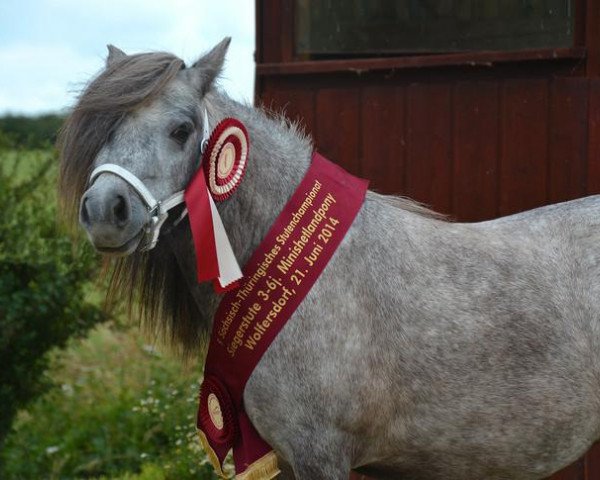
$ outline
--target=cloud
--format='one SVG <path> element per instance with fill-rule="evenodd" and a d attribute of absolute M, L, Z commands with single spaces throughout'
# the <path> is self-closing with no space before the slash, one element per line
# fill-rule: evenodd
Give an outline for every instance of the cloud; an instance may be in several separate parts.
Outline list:
<path fill-rule="evenodd" d="M 254 69 L 254 2 L 234 0 L 223 0 L 219 2 L 206 2 L 202 8 L 198 8 L 198 2 L 193 0 L 174 0 L 174 9 L 189 12 L 184 17 L 178 16 L 172 18 L 164 33 L 157 41 L 163 48 L 178 52 L 189 64 L 199 57 L 202 53 L 220 41 L 226 36 L 232 36 L 232 42 L 229 50 L 221 83 L 224 89 L 235 98 L 251 101 L 253 97 Z"/>
<path fill-rule="evenodd" d="M 60 110 L 73 104 L 77 89 L 103 66 L 107 43 L 113 43 L 129 53 L 151 50 L 171 51 L 190 63 L 228 34 L 233 37 L 221 85 L 233 98 L 249 101 L 253 98 L 254 66 L 254 2 L 227 0 L 216 2 L 200 2 L 193 0 L 168 0 L 157 2 L 142 0 L 124 0 L 110 7 L 102 0 L 3 0 L 0 6 L 0 65 L 3 73 L 0 77 L 0 111 L 35 113 Z"/>
<path fill-rule="evenodd" d="M 3 67 L 3 73 L 0 77 L 0 110 L 29 113 L 36 113 L 59 110 L 69 105 L 72 101 L 76 91 L 81 86 L 76 83 L 81 83 L 99 69 L 96 59 L 79 55 L 73 50 L 63 46 L 51 46 L 20 44 L 16 44 L 6 47 L 0 46 L 0 63 Z"/>

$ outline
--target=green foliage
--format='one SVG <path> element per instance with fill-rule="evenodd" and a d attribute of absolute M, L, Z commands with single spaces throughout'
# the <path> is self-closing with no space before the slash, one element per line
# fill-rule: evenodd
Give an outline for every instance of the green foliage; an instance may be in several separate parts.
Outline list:
<path fill-rule="evenodd" d="M 104 318 L 96 306 L 103 293 L 87 279 L 96 272 L 97 258 L 85 241 L 75 247 L 56 222 L 57 210 L 55 198 L 56 157 L 50 150 L 27 151 L 14 149 L 14 141 L 0 132 L 0 311 L 0 465 L 0 478 L 8 480 L 94 478 L 100 480 L 211 480 L 216 478 L 198 442 L 195 427 L 199 372 L 182 371 L 179 361 L 160 355 L 152 348 L 135 339 L 133 333 L 121 323 L 100 323 Z"/>
<path fill-rule="evenodd" d="M 15 146 L 33 149 L 45 148 L 55 143 L 58 132 L 64 120 L 64 116 L 53 114 L 47 114 L 35 117 L 19 115 L 7 115 L 0 118 L 0 146 L 2 146 L 2 137 L 11 139 L 11 144 Z"/>
<path fill-rule="evenodd" d="M 0 366 L 0 445 L 7 433 L 16 412 L 44 390 L 47 384 L 42 375 L 47 366 L 47 354 L 52 348 L 64 346 L 71 336 L 83 334 L 95 324 L 104 319 L 98 308 L 85 299 L 85 287 L 96 263 L 90 248 L 74 248 L 69 238 L 56 223 L 56 205 L 54 194 L 55 158 L 51 151 L 26 152 L 0 150 Z"/>
<path fill-rule="evenodd" d="M 4 131 L 0 130 L 0 151 L 10 149 L 15 147 L 15 142 L 13 138 L 6 133 Z"/>
<path fill-rule="evenodd" d="M 51 372 L 53 379 L 62 388 L 52 390 L 19 416 L 13 434 L 9 436 L 3 453 L 4 469 L 0 476 L 7 479 L 55 479 L 88 478 L 134 480 L 201 480 L 216 479 L 199 444 L 195 429 L 199 373 L 183 370 L 178 361 L 157 353 L 155 349 L 141 342 L 127 329 L 106 325 L 95 329 L 86 340 L 73 342 L 67 351 L 55 357 Z"/>
<path fill-rule="evenodd" d="M 58 225 L 55 196 L 55 154 L 49 150 L 30 151 L 9 149 L 12 141 L 0 133 L 0 305 L 0 440 L 0 478 L 9 480 L 87 478 L 133 480 L 216 479 L 197 440 L 195 425 L 199 372 L 183 372 L 178 361 L 160 355 L 152 348 L 134 339 L 133 334 L 122 324 L 100 324 L 104 317 L 96 306 L 102 295 L 88 279 L 94 274 L 98 260 L 86 241 L 75 246 Z"/>

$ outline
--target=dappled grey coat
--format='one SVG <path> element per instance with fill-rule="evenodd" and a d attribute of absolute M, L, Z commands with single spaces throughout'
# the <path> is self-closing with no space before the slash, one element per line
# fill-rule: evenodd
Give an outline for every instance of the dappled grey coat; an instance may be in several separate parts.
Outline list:
<path fill-rule="evenodd" d="M 355 222 L 321 277 L 262 359 L 248 383 L 244 396 L 245 408 L 258 431 L 273 446 L 285 467 L 284 475 L 302 480 L 346 479 L 351 468 L 385 479 L 539 479 L 577 459 L 600 435 L 599 223 L 600 198 L 591 197 L 478 224 L 449 223 L 410 201 L 369 193 Z M 232 198 L 218 206 L 239 262 L 246 262 L 307 170 L 313 146 L 296 126 L 234 101 L 214 86 L 228 45 L 227 39 L 189 68 L 173 55 L 158 53 L 128 56 L 112 46 L 106 68 L 84 90 L 61 135 L 61 194 L 66 206 L 75 211 L 81 203 L 80 221 L 97 250 L 118 257 L 112 285 L 113 295 L 140 295 L 143 321 L 188 353 L 198 353 L 219 300 L 209 286 L 195 283 L 194 254 L 187 222 L 166 229 L 155 250 L 144 254 L 137 250 L 148 213 L 138 196 L 118 176 L 102 175 L 88 188 L 89 171 L 102 163 L 118 163 L 142 179 L 157 198 L 164 198 L 185 186 L 195 171 L 204 107 L 213 126 L 227 115 L 239 118 L 248 128 L 252 146 L 245 180 Z"/>

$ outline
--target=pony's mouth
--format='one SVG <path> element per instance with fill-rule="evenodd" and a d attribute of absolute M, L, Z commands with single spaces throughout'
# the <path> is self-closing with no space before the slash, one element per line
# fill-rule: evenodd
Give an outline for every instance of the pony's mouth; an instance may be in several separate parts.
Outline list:
<path fill-rule="evenodd" d="M 107 255 L 114 256 L 125 256 L 129 255 L 134 252 L 137 248 L 144 234 L 144 229 L 142 228 L 138 233 L 121 245 L 117 247 L 107 247 L 101 246 L 94 244 L 94 248 L 100 253 Z"/>

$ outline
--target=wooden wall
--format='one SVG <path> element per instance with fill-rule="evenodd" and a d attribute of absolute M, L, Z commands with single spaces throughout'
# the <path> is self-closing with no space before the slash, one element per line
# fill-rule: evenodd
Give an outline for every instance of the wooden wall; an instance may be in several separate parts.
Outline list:
<path fill-rule="evenodd" d="M 266 80 L 259 97 L 267 107 L 277 111 L 284 110 L 289 118 L 300 121 L 313 136 L 317 149 L 352 172 L 371 180 L 371 188 L 385 193 L 402 194 L 423 202 L 462 221 L 484 220 L 600 191 L 600 133 L 596 127 L 600 119 L 600 80 L 565 76 L 528 76 L 497 79 L 462 77 L 444 80 L 432 75 L 430 79 L 387 77 L 383 75 L 364 78 L 316 79 L 310 76 L 278 79 L 277 83 Z"/>
<path fill-rule="evenodd" d="M 312 136 L 319 151 L 357 175 L 370 179 L 372 189 L 385 193 L 405 195 L 428 204 L 460 221 L 484 220 L 586 195 L 600 192 L 600 80 L 576 76 L 548 74 L 544 67 L 536 74 L 515 74 L 500 78 L 484 75 L 446 72 L 369 74 L 361 77 L 336 74 L 319 76 L 303 75 L 263 79 L 259 97 L 263 104 L 276 111 L 284 110 L 289 118 L 301 122 Z M 600 480 L 600 446 L 596 446 L 585 458 L 553 476 L 552 480 Z"/>
<path fill-rule="evenodd" d="M 371 188 L 384 193 L 405 195 L 425 203 L 459 221 L 479 221 L 600 192 L 600 0 L 575 0 L 576 16 L 575 44 L 571 49 L 513 53 L 491 52 L 428 56 L 317 61 L 304 60 L 294 54 L 292 0 L 257 0 L 257 59 L 256 100 L 274 111 L 284 110 L 289 118 L 301 122 L 314 138 L 316 148 L 326 156 L 356 174 L 371 180 Z M 552 480 L 600 480 L 600 443 L 582 459 L 553 476 Z"/>

